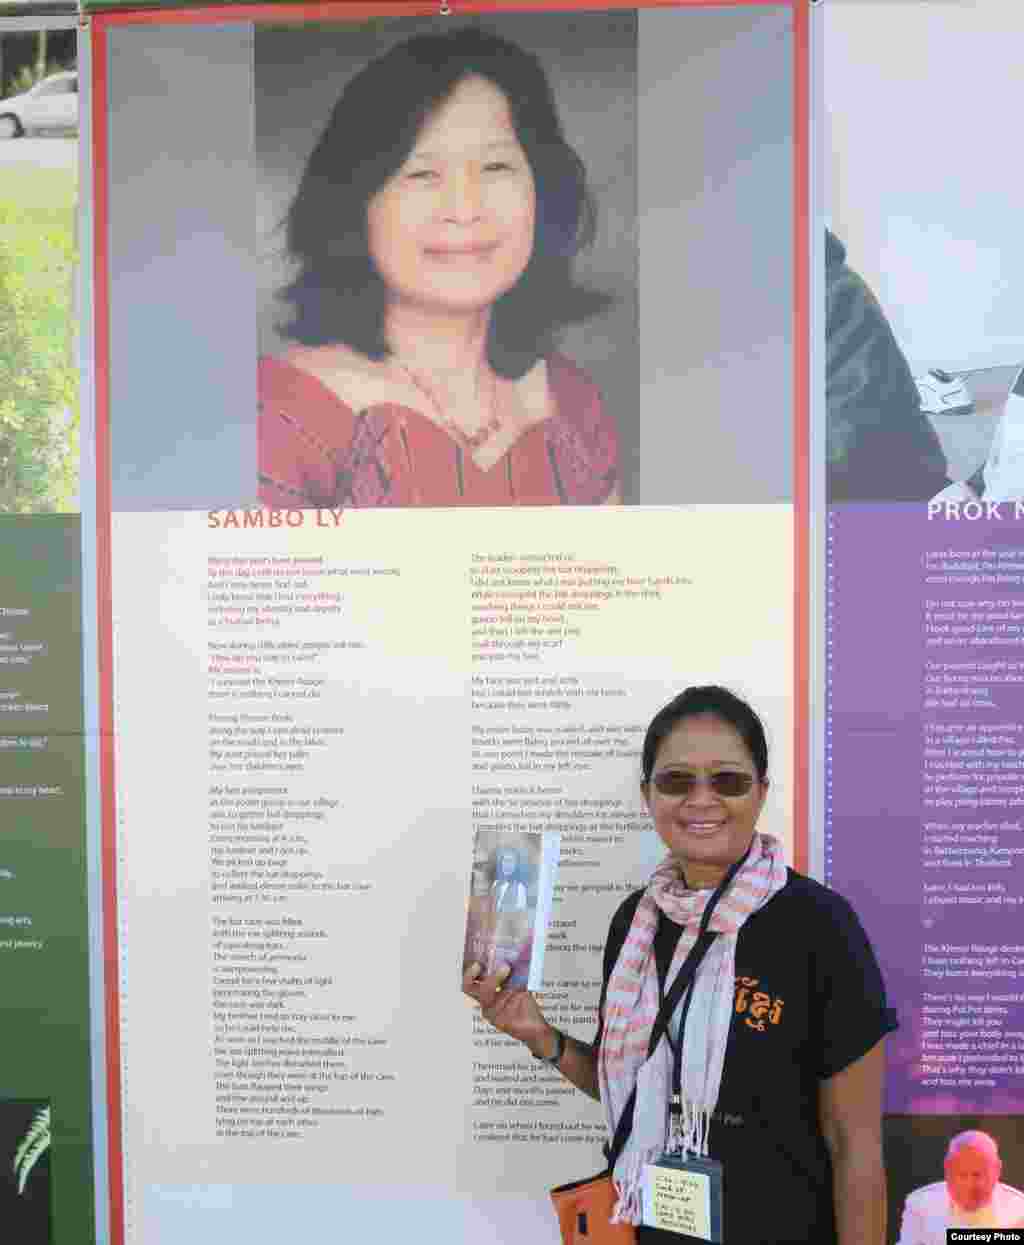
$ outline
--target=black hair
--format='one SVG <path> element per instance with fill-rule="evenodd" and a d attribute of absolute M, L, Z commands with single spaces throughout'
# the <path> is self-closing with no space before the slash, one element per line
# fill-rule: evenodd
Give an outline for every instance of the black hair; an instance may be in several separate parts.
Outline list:
<path fill-rule="evenodd" d="M 413 36 L 365 66 L 345 87 L 308 161 L 284 224 L 288 254 L 300 265 L 297 277 L 281 292 L 294 316 L 280 331 L 304 345 L 345 344 L 376 360 L 389 355 L 384 335 L 385 287 L 369 255 L 366 218 L 368 202 L 406 160 L 425 121 L 467 76 L 479 75 L 497 86 L 507 97 L 514 126 L 533 173 L 537 199 L 533 253 L 517 284 L 498 299 L 492 312 L 488 345 L 488 360 L 499 375 L 516 379 L 553 348 L 557 331 L 565 324 L 587 318 L 611 304 L 610 296 L 576 285 L 572 269 L 574 257 L 593 240 L 597 216 L 582 161 L 563 135 L 552 91 L 539 59 L 515 44 L 478 26 L 467 26 L 450 32 Z"/>
<path fill-rule="evenodd" d="M 734 693 L 716 684 L 688 687 L 661 709 L 650 722 L 644 740 L 642 752 L 642 777 L 645 784 L 650 781 L 658 751 L 663 741 L 682 720 L 696 716 L 711 715 L 733 727 L 741 737 L 754 763 L 759 781 L 765 782 L 768 771 L 768 751 L 765 731 L 760 717 L 748 703 Z"/>

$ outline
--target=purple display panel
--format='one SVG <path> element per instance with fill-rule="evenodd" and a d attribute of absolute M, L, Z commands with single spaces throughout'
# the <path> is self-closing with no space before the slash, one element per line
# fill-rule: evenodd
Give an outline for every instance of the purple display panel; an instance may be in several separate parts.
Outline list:
<path fill-rule="evenodd" d="M 1024 505 L 1003 502 L 987 513 L 982 502 L 958 511 L 907 503 L 887 505 L 849 504 L 830 508 L 828 538 L 826 820 L 826 881 L 854 904 L 874 944 L 902 1027 L 889 1041 L 888 1113 L 951 1115 L 1024 1113 Z"/>

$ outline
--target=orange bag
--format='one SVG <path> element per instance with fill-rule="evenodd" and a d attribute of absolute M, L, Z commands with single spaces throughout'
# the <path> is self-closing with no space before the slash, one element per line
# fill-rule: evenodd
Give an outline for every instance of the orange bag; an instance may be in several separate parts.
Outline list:
<path fill-rule="evenodd" d="M 551 1190 L 550 1194 L 559 1223 L 563 1245 L 633 1245 L 636 1239 L 635 1228 L 630 1224 L 612 1224 L 610 1220 L 617 1196 L 609 1170 L 591 1178 L 557 1187 Z"/>

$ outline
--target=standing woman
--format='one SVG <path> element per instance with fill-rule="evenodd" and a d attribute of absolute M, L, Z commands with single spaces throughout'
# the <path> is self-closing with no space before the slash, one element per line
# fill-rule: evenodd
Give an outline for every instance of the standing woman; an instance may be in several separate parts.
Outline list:
<path fill-rule="evenodd" d="M 406 506 L 596 504 L 620 501 L 617 433 L 592 379 L 555 348 L 559 328 L 605 308 L 611 300 L 575 284 L 572 261 L 594 235 L 594 209 L 582 163 L 562 133 L 551 89 L 539 61 L 522 48 L 485 30 L 472 27 L 410 38 L 364 68 L 347 84 L 309 160 L 286 220 L 287 248 L 299 271 L 283 295 L 295 314 L 283 331 L 295 344 L 284 356 L 259 362 L 259 496 L 266 506 Z"/>
<path fill-rule="evenodd" d="M 697 937 L 699 923 L 714 889 L 736 870 L 709 922 L 715 937 L 696 974 L 682 1038 L 682 1117 L 693 1139 L 705 1134 L 709 1155 L 723 1164 L 725 1239 L 732 1245 L 885 1245 L 886 1194 L 881 1151 L 881 1106 L 885 1035 L 895 1027 L 872 948 L 853 910 L 839 895 L 786 867 L 778 839 L 756 829 L 769 784 L 764 727 L 750 706 L 723 687 L 690 687 L 662 709 L 648 727 L 642 754 L 641 794 L 668 855 L 644 888 L 628 897 L 614 915 L 607 940 L 598 1034 L 588 1047 L 548 1025 L 534 997 L 524 990 L 502 990 L 503 971 L 484 978 L 476 964 L 464 975 L 464 991 L 479 1001 L 484 1016 L 603 1104 L 610 1136 L 634 1087 L 637 1095 L 632 1134 L 615 1168 L 619 1219 L 639 1224 L 642 1166 L 661 1157 L 668 1143 L 672 1068 L 680 1011 L 650 1059 L 644 1058 L 660 1001 Z M 638 1241 L 675 1245 L 697 1239 L 640 1226 Z"/>

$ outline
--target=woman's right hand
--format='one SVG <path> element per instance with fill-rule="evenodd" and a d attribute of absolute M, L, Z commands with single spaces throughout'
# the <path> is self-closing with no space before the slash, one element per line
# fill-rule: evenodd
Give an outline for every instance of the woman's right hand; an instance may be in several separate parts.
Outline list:
<path fill-rule="evenodd" d="M 479 1004 L 483 1018 L 501 1032 L 526 1044 L 534 1054 L 552 1055 L 555 1044 L 555 1030 L 545 1019 L 533 994 L 523 989 L 504 989 L 503 984 L 511 970 L 506 964 L 489 977 L 483 977 L 481 965 L 474 963 L 469 966 L 464 975 L 462 984 L 463 992 Z"/>

